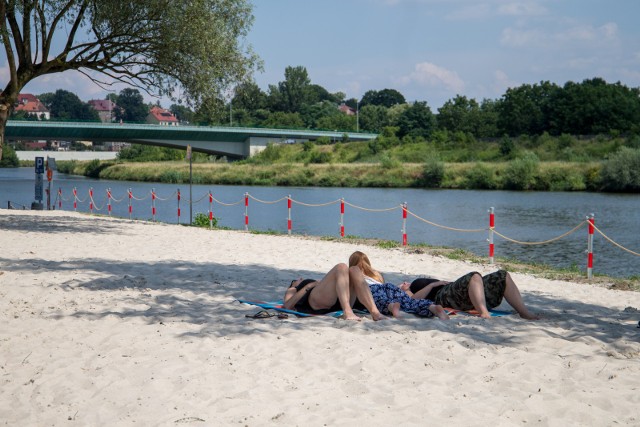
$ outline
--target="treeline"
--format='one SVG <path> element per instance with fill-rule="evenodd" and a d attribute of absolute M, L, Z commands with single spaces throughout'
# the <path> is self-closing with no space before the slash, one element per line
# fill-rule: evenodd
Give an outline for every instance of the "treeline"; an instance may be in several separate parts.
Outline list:
<path fill-rule="evenodd" d="M 480 101 L 460 95 L 449 100 L 434 112 L 426 101 L 408 100 L 396 89 L 368 90 L 361 99 L 349 98 L 342 92 L 331 93 L 321 86 L 311 82 L 305 66 L 289 67 L 285 68 L 284 81 L 269 85 L 265 92 L 252 80 L 236 86 L 231 96 L 207 100 L 195 112 L 182 104 L 172 104 L 169 109 L 182 123 L 188 124 L 281 128 L 309 128 L 322 130 L 355 131 L 382 133 L 389 127 L 396 137 L 431 138 L 438 132 L 461 133 L 476 139 L 543 135 L 640 135 L 640 89 L 628 87 L 620 83 L 608 83 L 600 78 L 587 79 L 580 83 L 568 82 L 562 86 L 547 81 L 508 89 L 499 99 L 484 99 Z M 52 119 L 75 120 L 98 120 L 96 113 L 75 95 L 62 89 L 52 93 L 40 94 L 39 98 L 50 111 Z M 118 105 L 113 112 L 114 120 L 126 122 L 144 122 L 152 104 L 145 104 L 142 96 L 137 89 L 127 88 L 118 93 L 111 93 L 106 97 Z"/>

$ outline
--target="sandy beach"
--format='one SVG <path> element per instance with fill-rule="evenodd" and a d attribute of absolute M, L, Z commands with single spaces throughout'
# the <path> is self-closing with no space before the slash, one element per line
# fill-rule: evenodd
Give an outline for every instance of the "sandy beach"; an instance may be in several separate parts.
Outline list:
<path fill-rule="evenodd" d="M 530 322 L 513 315 L 489 319 L 458 315 L 447 321 L 410 316 L 378 322 L 366 317 L 358 323 L 330 317 L 249 319 L 244 315 L 258 312 L 257 307 L 239 303 L 237 299 L 280 299 L 288 283 L 296 277 L 320 277 L 337 263 L 346 262 L 354 249 L 366 252 L 388 281 L 397 283 L 423 274 L 451 280 L 473 269 L 485 274 L 499 268 L 495 265 L 475 265 L 419 253 L 298 237 L 265 235 L 106 218 L 60 211 L 40 212 L 0 210 L 0 425 L 17 426 L 232 426 L 345 426 L 428 425 L 445 422 L 452 426 L 585 426 L 640 425 L 640 293 L 512 274 L 527 304 L 542 320 Z M 506 301 L 498 308 L 511 310 Z"/>

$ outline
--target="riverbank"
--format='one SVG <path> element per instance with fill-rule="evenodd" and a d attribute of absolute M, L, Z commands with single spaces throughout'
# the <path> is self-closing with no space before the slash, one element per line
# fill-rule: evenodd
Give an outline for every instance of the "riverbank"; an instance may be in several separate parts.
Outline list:
<path fill-rule="evenodd" d="M 260 164 L 248 163 L 193 163 L 192 168 L 192 179 L 194 184 L 228 185 L 341 187 L 475 189 L 557 191 L 581 191 L 597 189 L 601 165 L 596 163 L 543 162 L 530 167 L 520 162 L 485 163 L 481 162 L 459 163 L 380 163 L 317 164 L 291 163 Z M 184 184 L 189 182 L 190 168 L 188 162 L 89 162 L 63 162 L 58 165 L 60 172 L 104 179 Z"/>
<path fill-rule="evenodd" d="M 338 242 L 122 220 L 60 211 L 41 212 L 0 210 L 0 238 L 6 244 L 0 264 L 0 330 L 3 386 L 0 390 L 0 417 L 10 424 L 58 426 L 74 421 L 84 425 L 130 424 L 157 425 L 184 423 L 259 425 L 344 425 L 355 419 L 366 425 L 424 425 L 424 396 L 429 395 L 428 421 L 472 425 L 487 424 L 637 424 L 637 385 L 640 378 L 638 331 L 640 294 L 517 273 L 513 275 L 528 306 L 543 318 L 530 323 L 513 315 L 486 320 L 460 315 L 447 322 L 412 317 L 375 323 L 368 318 L 356 323 L 330 318 L 249 319 L 258 308 L 237 303 L 236 299 L 277 299 L 292 277 L 321 275 L 355 250 L 364 250 L 390 282 L 427 273 L 448 280 L 473 269 L 484 273 L 498 268 L 411 251 L 373 247 L 357 242 Z"/>

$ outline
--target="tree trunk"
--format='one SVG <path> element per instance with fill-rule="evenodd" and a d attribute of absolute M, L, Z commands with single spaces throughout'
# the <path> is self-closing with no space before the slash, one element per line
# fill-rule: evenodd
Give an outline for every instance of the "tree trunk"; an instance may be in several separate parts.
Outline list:
<path fill-rule="evenodd" d="M 4 146 L 6 125 L 11 109 L 10 110 L 11 104 L 0 104 L 0 160 L 2 159 L 2 155 Z"/>

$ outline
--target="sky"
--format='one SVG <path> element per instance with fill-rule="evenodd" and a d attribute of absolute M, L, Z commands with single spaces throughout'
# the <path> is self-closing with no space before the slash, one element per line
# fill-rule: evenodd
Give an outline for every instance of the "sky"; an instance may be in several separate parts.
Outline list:
<path fill-rule="evenodd" d="M 369 90 L 396 89 L 409 101 L 426 101 L 434 112 L 448 100 L 460 95 L 478 100 L 500 98 L 508 88 L 548 81 L 561 85 L 599 77 L 611 83 L 620 82 L 629 87 L 640 87 L 640 1 L 636 0 L 252 0 L 255 20 L 247 40 L 263 61 L 264 70 L 253 76 L 263 90 L 283 80 L 286 66 L 302 66 L 307 69 L 311 82 L 322 86 L 330 92 L 344 92 L 347 98 L 360 98 Z M 106 92 L 75 71 L 42 77 L 29 84 L 23 91 L 36 94 L 61 89 L 72 91 L 84 100 L 106 97 Z M 7 81 L 6 56 L 0 55 L 0 85 Z M 162 99 L 161 104 L 167 108 L 171 102 Z"/>

